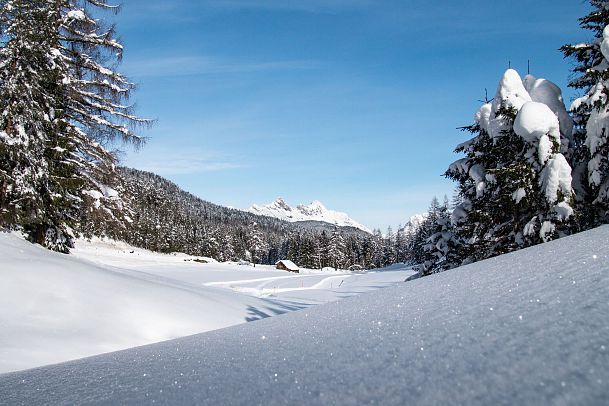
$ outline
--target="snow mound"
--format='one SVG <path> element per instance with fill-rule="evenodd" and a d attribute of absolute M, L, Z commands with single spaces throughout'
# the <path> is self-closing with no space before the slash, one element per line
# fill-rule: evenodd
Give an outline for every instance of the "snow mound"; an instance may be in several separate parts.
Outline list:
<path fill-rule="evenodd" d="M 563 154 L 556 154 L 553 158 L 549 160 L 546 166 L 541 173 L 540 181 L 540 185 L 546 198 L 549 203 L 555 203 L 558 199 L 558 193 L 561 192 L 565 196 L 570 196 L 572 192 L 571 186 L 572 184 L 572 178 L 571 169 Z"/>
<path fill-rule="evenodd" d="M 583 233 L 342 301 L 223 330 L 38 369 L 0 376 L 0 399 L 8 404 L 58 403 L 149 404 L 229 404 L 302 405 L 335 404 L 431 405 L 446 404 L 489 405 L 537 404 L 607 404 L 609 400 L 609 258 L 609 226 Z"/>
<path fill-rule="evenodd" d="M 497 114 L 503 109 L 514 109 L 518 112 L 525 103 L 532 101 L 531 97 L 524 87 L 521 77 L 514 69 L 508 69 L 504 74 L 498 86 L 495 97 L 492 102 L 490 114 L 488 123 L 481 122 L 481 127 L 486 130 L 492 138 L 501 137 L 504 130 L 508 130 L 509 124 L 503 117 Z M 485 115 L 484 110 L 481 110 L 479 114 Z M 485 109 L 484 105 L 481 109 Z"/>
<path fill-rule="evenodd" d="M 479 124 L 481 128 L 488 132 L 490 127 L 492 108 L 492 103 L 486 103 L 478 111 L 475 116 L 475 122 Z"/>
<path fill-rule="evenodd" d="M 97 265 L 80 258 L 54 253 L 25 241 L 12 234 L 0 233 L 0 372 L 13 371 L 151 343 L 243 323 L 251 310 L 272 307 L 270 303 L 257 298 L 205 287 L 196 288 L 139 272 Z"/>
<path fill-rule="evenodd" d="M 601 51 L 605 59 L 609 60 L 609 25 L 604 28 L 603 32 L 603 36 L 601 44 Z"/>
<path fill-rule="evenodd" d="M 505 107 L 512 107 L 518 110 L 527 102 L 532 101 L 530 94 L 527 91 L 520 76 L 516 70 L 512 69 L 508 69 L 504 74 L 499 84 L 495 99 L 493 103 L 493 113 L 496 113 L 502 105 Z"/>
<path fill-rule="evenodd" d="M 554 138 L 558 138 L 559 132 L 559 123 L 557 118 L 546 104 L 535 102 L 527 102 L 522 107 L 516 118 L 514 125 L 514 129 L 517 134 L 529 142 L 536 142 L 539 138 L 549 134 Z"/>
<path fill-rule="evenodd" d="M 560 133 L 571 142 L 574 124 L 572 119 L 566 109 L 561 89 L 557 85 L 550 81 L 542 78 L 538 79 L 531 75 L 527 75 L 523 81 L 525 87 L 534 102 L 542 103 L 549 107 L 552 112 L 556 115 L 560 123 Z"/>
<path fill-rule="evenodd" d="M 315 221 L 327 223 L 341 227 L 354 227 L 369 233 L 371 232 L 368 228 L 352 219 L 345 213 L 327 209 L 320 201 L 314 201 L 309 205 L 298 205 L 295 209 L 288 205 L 285 200 L 280 197 L 271 203 L 266 205 L 253 205 L 247 211 L 254 214 L 271 217 L 290 222 Z"/>
<path fill-rule="evenodd" d="M 80 21 L 86 21 L 86 19 L 87 19 L 85 14 L 84 11 L 80 10 L 72 10 L 67 13 L 67 18 L 70 19 Z"/>
<path fill-rule="evenodd" d="M 475 121 L 493 137 L 500 137 L 503 130 L 507 129 L 507 124 L 505 120 L 496 116 L 500 108 L 510 108 L 519 112 L 532 102 L 536 104 L 528 107 L 529 111 L 527 122 L 529 126 L 535 123 L 535 113 L 541 114 L 541 123 L 537 124 L 549 126 L 551 120 L 553 129 L 553 122 L 546 110 L 542 111 L 541 105 L 545 105 L 558 122 L 556 134 L 552 136 L 557 138 L 563 150 L 566 151 L 570 142 L 572 141 L 573 121 L 566 109 L 560 88 L 551 81 L 529 75 L 522 79 L 514 69 L 508 69 L 500 81 L 496 95 L 492 103 L 483 105 L 476 115 Z M 542 128 L 535 128 L 536 131 Z M 535 136 L 533 133 L 528 135 Z"/>
<path fill-rule="evenodd" d="M 523 105 L 516 118 L 514 124 L 514 132 L 526 141 L 533 144 L 538 144 L 538 159 L 540 164 L 544 165 L 553 154 L 553 143 L 560 145 L 560 126 L 558 118 L 546 104 L 535 102 L 528 102 Z"/>

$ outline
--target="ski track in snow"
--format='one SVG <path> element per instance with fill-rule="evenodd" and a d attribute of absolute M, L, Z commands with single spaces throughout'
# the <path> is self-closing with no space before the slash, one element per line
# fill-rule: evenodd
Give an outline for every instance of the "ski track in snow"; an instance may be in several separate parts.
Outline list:
<path fill-rule="evenodd" d="M 340 288 L 342 282 L 351 276 L 349 275 L 341 276 L 316 277 L 306 276 L 301 276 L 294 282 L 294 277 L 274 278 L 265 278 L 254 281 L 263 281 L 265 282 L 253 287 L 248 287 L 251 281 L 214 282 L 212 286 L 220 286 L 232 289 L 236 291 L 260 297 L 271 296 L 278 294 L 290 292 L 299 291 Z M 287 283 L 282 285 L 282 279 L 288 279 Z M 315 283 L 311 284 L 311 280 L 314 282 L 321 278 L 321 280 Z M 205 284 L 209 286 L 212 284 Z"/>

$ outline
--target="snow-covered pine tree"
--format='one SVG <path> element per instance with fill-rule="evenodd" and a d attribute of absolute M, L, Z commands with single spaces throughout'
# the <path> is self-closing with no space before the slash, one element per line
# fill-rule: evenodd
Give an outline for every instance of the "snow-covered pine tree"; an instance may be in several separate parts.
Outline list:
<path fill-rule="evenodd" d="M 555 238 L 573 213 L 572 205 L 571 169 L 562 152 L 571 135 L 572 122 L 565 110 L 560 91 L 557 86 L 548 81 L 528 77 L 524 83 L 516 71 L 509 69 L 503 76 L 493 101 L 482 106 L 476 116 L 476 123 L 466 129 L 475 134 L 474 138 L 458 146 L 456 151 L 465 153 L 467 157 L 454 162 L 447 171 L 446 176 L 458 182 L 458 191 L 463 200 L 454 210 L 453 219 L 458 237 L 465 244 L 457 250 L 455 259 L 464 263 L 487 258 Z"/>
<path fill-rule="evenodd" d="M 25 3 L 21 2 L 7 1 L 1 3 L 0 16 L 0 23 L 2 27 L 2 46 L 0 50 L 0 109 L 0 218 L 2 225 L 23 224 L 37 217 L 44 204 L 42 197 L 39 193 L 40 186 L 48 182 L 46 161 L 44 155 L 47 136 L 51 126 L 48 114 L 54 101 L 49 95 L 40 77 L 45 75 L 52 69 L 44 48 L 51 49 L 48 40 L 50 32 L 39 31 L 37 21 L 45 18 L 45 11 L 38 2 Z"/>
<path fill-rule="evenodd" d="M 207 256 L 214 258 L 219 258 L 220 242 L 218 229 L 212 228 L 207 230 L 204 234 L 203 241 L 203 248 L 200 255 Z M 177 234 L 176 238 L 171 241 L 177 241 Z M 173 251 L 177 250 L 177 248 L 171 250 Z"/>
<path fill-rule="evenodd" d="M 385 236 L 383 240 L 383 259 L 382 261 L 384 266 L 395 263 L 397 258 L 396 249 L 396 242 L 395 244 L 396 237 L 391 226 L 388 226 Z"/>
<path fill-rule="evenodd" d="M 249 229 L 247 241 L 248 243 L 248 250 L 251 255 L 251 260 L 255 267 L 256 263 L 261 263 L 266 252 L 268 248 L 267 244 L 265 242 L 256 222 L 253 222 Z"/>
<path fill-rule="evenodd" d="M 423 264 L 428 258 L 425 248 L 428 243 L 428 241 L 435 231 L 440 210 L 440 204 L 437 198 L 434 195 L 428 209 L 428 214 L 412 236 L 411 239 L 411 261 L 416 264 L 419 265 Z"/>
<path fill-rule="evenodd" d="M 288 237 L 286 247 L 287 245 L 287 251 L 286 258 L 298 264 L 301 263 L 301 238 L 301 234 L 295 231 L 293 231 Z"/>
<path fill-rule="evenodd" d="M 315 248 L 314 237 L 309 233 L 303 232 L 304 237 L 302 240 L 301 245 L 300 254 L 297 260 L 299 265 L 311 268 L 315 268 L 317 266 L 317 262 L 315 259 Z"/>
<path fill-rule="evenodd" d="M 123 48 L 114 38 L 114 28 L 106 29 L 101 22 L 90 15 L 89 8 L 110 9 L 105 0 L 6 0 L 0 4 L 0 23 L 4 27 L 0 55 L 0 89 L 2 93 L 0 127 L 0 207 L 2 223 L 6 225 L 22 225 L 31 240 L 66 253 L 73 237 L 69 229 L 78 222 L 78 211 L 88 202 L 88 209 L 115 218 L 111 209 L 121 209 L 121 202 L 113 188 L 107 186 L 113 180 L 114 156 L 105 148 L 118 138 L 138 144 L 142 140 L 128 127 L 150 122 L 134 116 L 126 102 L 133 87 L 124 77 L 105 66 L 120 58 Z"/>
<path fill-rule="evenodd" d="M 222 241 L 221 252 L 222 256 L 221 261 L 233 261 L 236 257 L 233 237 L 229 234 L 224 234 L 222 237 Z"/>
<path fill-rule="evenodd" d="M 396 255 L 395 262 L 398 263 L 405 262 L 407 253 L 406 246 L 406 238 L 403 231 L 402 225 L 400 224 L 395 234 L 395 251 Z"/>
<path fill-rule="evenodd" d="M 583 91 L 584 95 L 573 102 L 571 109 L 575 123 L 572 160 L 574 179 L 573 185 L 577 195 L 578 220 L 577 230 L 586 229 L 609 221 L 609 133 L 609 61 L 609 0 L 589 0 L 593 11 L 580 19 L 580 26 L 593 33 L 592 41 L 566 45 L 561 48 L 565 56 L 574 59 L 577 64 L 574 69 L 575 76 L 569 83 L 570 87 Z"/>
<path fill-rule="evenodd" d="M 312 262 L 311 267 L 313 268 L 322 269 L 323 267 L 324 254 L 323 253 L 325 250 L 324 246 L 321 241 L 321 236 L 317 236 L 317 237 L 313 239 L 313 251 L 311 259 Z"/>
<path fill-rule="evenodd" d="M 380 268 L 384 266 L 383 262 L 384 242 L 383 235 L 379 228 L 373 230 L 373 235 L 371 239 L 371 251 L 370 255 L 371 257 L 369 266 L 375 268 Z"/>
<path fill-rule="evenodd" d="M 330 239 L 325 230 L 323 230 L 319 235 L 316 242 L 316 252 L 315 254 L 318 259 L 319 257 L 319 267 L 320 269 L 328 265 L 329 261 L 328 253 L 329 243 Z"/>
<path fill-rule="evenodd" d="M 80 200 L 76 192 L 82 183 L 76 174 L 76 160 L 72 157 L 74 145 L 69 136 L 71 126 L 62 119 L 63 96 L 65 91 L 62 80 L 62 69 L 55 59 L 54 51 L 59 39 L 54 23 L 55 16 L 47 0 L 20 1 L 8 0 L 0 7 L 0 18 L 3 28 L 3 43 L 0 50 L 0 198 L 1 223 L 8 226 L 21 225 L 31 241 L 39 243 L 58 251 L 67 252 L 71 244 L 71 233 L 69 227 L 73 226 L 78 216 L 77 204 Z"/>
<path fill-rule="evenodd" d="M 420 275 L 425 276 L 452 268 L 459 265 L 454 258 L 455 253 L 458 251 L 459 243 L 452 224 L 449 200 L 445 196 L 443 204 L 435 209 L 435 213 L 431 216 L 432 220 L 427 219 L 425 225 L 428 229 L 427 233 L 430 234 L 423 247 L 423 260 L 418 268 Z M 430 214 L 434 208 L 433 202 Z"/>
<path fill-rule="evenodd" d="M 328 249 L 327 254 L 330 265 L 336 269 L 336 270 L 343 266 L 346 259 L 346 246 L 345 241 L 339 229 L 335 228 L 332 233 L 329 239 L 328 245 Z"/>

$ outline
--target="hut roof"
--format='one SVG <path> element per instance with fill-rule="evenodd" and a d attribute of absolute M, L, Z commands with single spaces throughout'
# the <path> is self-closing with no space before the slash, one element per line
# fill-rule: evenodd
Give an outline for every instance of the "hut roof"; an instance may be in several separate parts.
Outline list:
<path fill-rule="evenodd" d="M 299 267 L 291 261 L 289 260 L 281 260 L 277 262 L 276 265 L 283 264 L 288 270 L 293 271 L 298 271 L 299 269 Z"/>

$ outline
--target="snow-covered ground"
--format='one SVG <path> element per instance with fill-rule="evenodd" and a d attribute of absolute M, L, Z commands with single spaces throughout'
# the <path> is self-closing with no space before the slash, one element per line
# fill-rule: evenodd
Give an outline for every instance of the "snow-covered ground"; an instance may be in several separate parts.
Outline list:
<path fill-rule="evenodd" d="M 0 403 L 15 404 L 58 403 L 151 404 L 221 404 L 274 405 L 341 404 L 426 405 L 449 404 L 487 405 L 552 404 L 605 405 L 609 403 L 609 225 L 591 231 L 410 282 L 282 316 L 171 341 L 47 367 L 0 376 Z"/>
<path fill-rule="evenodd" d="M 412 271 L 402 269 L 397 271 L 362 274 L 333 273 L 320 275 L 309 270 L 310 274 L 295 275 L 266 266 L 255 267 L 215 263 L 203 264 L 184 254 L 162 255 L 131 247 L 125 244 L 107 240 L 79 241 L 72 255 L 56 254 L 26 242 L 14 234 L 0 233 L 0 373 L 65 361 L 217 329 L 301 309 L 403 281 Z"/>
<path fill-rule="evenodd" d="M 93 262 L 103 267 L 116 267 L 142 272 L 147 275 L 180 282 L 193 288 L 208 287 L 218 288 L 234 293 L 242 293 L 259 298 L 267 298 L 290 307 L 294 305 L 304 307 L 329 302 L 371 290 L 390 286 L 403 281 L 414 273 L 407 265 L 396 265 L 379 270 L 362 273 L 353 273 L 346 271 L 324 271 L 302 268 L 299 274 L 278 270 L 273 266 L 266 265 L 246 266 L 235 263 L 218 263 L 214 260 L 206 259 L 211 262 L 205 265 L 191 260 L 197 257 L 180 254 L 164 255 L 132 247 L 124 243 L 96 238 L 91 241 L 79 240 L 73 255 L 84 260 Z"/>

